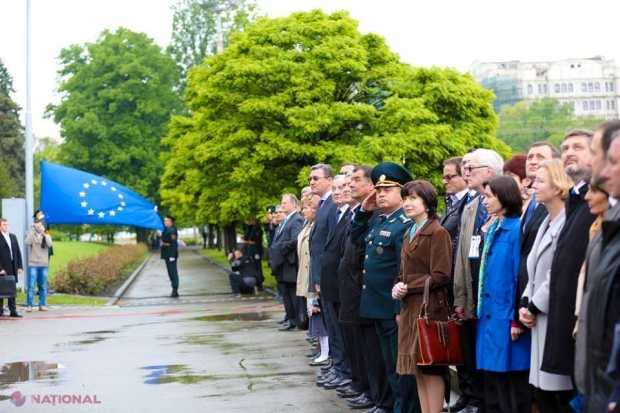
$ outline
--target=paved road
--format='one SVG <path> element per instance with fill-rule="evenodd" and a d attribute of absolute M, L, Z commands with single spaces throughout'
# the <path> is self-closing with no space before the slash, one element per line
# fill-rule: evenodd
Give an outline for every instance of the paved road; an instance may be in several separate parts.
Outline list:
<path fill-rule="evenodd" d="M 278 332 L 273 320 L 283 316 L 282 306 L 267 295 L 249 299 L 237 299 L 230 296 L 226 271 L 212 264 L 192 250 L 182 250 L 179 262 L 181 298 L 173 300 L 166 297 L 170 290 L 163 262 L 154 255 L 117 306 L 98 308 L 53 308 L 47 313 L 29 312 L 22 320 L 0 320 L 3 347 L 0 353 L 0 412 L 86 412 L 193 412 L 199 410 L 209 412 L 347 412 L 346 403 L 332 392 L 314 386 L 315 370 L 307 366 L 305 332 Z M 25 396 L 22 407 L 14 407 L 8 398 Z"/>

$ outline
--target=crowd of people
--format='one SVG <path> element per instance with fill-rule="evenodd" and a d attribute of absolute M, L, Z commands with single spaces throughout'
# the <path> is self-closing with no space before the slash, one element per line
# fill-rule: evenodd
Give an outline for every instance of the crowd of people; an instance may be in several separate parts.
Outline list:
<path fill-rule="evenodd" d="M 270 267 L 277 280 L 286 313 L 279 330 L 285 332 L 308 328 L 307 340 L 313 343 L 310 366 L 320 366 L 316 385 L 335 390 L 354 409 L 367 409 L 367 413 L 398 412 L 589 412 L 620 411 L 620 371 L 620 205 L 620 120 L 602 123 L 596 132 L 576 128 L 564 137 L 560 150 L 548 142 L 533 142 L 527 154 L 518 154 L 505 162 L 497 152 L 482 148 L 443 161 L 444 207 L 438 199 L 437 190 L 428 180 L 414 178 L 403 166 L 387 161 L 373 167 L 347 163 L 341 166 L 337 175 L 329 164 L 315 164 L 300 197 L 287 193 L 267 221 L 272 232 L 268 254 Z M 450 401 L 449 366 L 421 361 L 418 318 L 438 321 L 458 320 L 463 363 L 457 366 L 460 398 Z M 243 254 L 229 257 L 240 266 Z"/>

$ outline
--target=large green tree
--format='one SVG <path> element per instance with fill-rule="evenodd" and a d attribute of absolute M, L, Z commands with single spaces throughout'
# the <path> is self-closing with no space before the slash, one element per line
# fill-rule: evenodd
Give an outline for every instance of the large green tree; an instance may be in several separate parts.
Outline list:
<path fill-rule="evenodd" d="M 24 145 L 25 141 L 22 127 L 19 118 L 20 107 L 12 100 L 11 95 L 14 91 L 13 86 L 13 79 L 0 58 L 0 165 L 0 197 L 4 198 L 17 197 L 23 197 L 25 194 L 25 156 Z"/>
<path fill-rule="evenodd" d="M 498 133 L 498 137 L 510 146 L 515 152 L 526 153 L 533 142 L 540 141 L 548 141 L 559 147 L 560 142 L 567 132 L 576 127 L 595 129 L 598 124 L 604 121 L 604 119 L 588 117 L 576 117 L 572 105 L 562 103 L 554 99 L 545 98 L 530 103 L 523 101 L 519 102 L 513 106 L 504 106 L 499 115 L 500 121 Z"/>
<path fill-rule="evenodd" d="M 204 58 L 217 52 L 217 41 L 216 14 L 220 13 L 222 25 L 221 30 L 223 46 L 229 45 L 229 33 L 242 30 L 245 26 L 256 18 L 257 10 L 256 3 L 252 0 L 178 0 L 170 7 L 173 11 L 172 37 L 168 50 L 177 62 L 181 72 L 181 91 L 184 90 L 188 68 L 203 64 Z"/>
<path fill-rule="evenodd" d="M 179 76 L 174 60 L 145 34 L 119 28 L 116 32 L 104 31 L 95 43 L 76 45 L 63 49 L 60 55 L 61 68 L 59 92 L 63 94 L 60 105 L 49 105 L 48 111 L 60 126 L 65 142 L 61 145 L 58 160 L 64 164 L 112 179 L 157 202 L 158 188 L 163 165 L 159 155 L 162 150 L 161 140 L 167 133 L 170 116 L 183 105 L 173 90 Z"/>
<path fill-rule="evenodd" d="M 203 64 L 190 70 L 185 99 L 192 114 L 172 117 L 169 136 L 164 140 L 171 150 L 165 155 L 166 165 L 161 190 L 163 200 L 177 215 L 200 222 L 225 223 L 258 216 L 267 205 L 276 201 L 283 192 L 299 190 L 307 176 L 308 167 L 318 162 L 328 162 L 336 165 L 346 160 L 372 164 L 385 160 L 402 161 L 415 176 L 426 176 L 438 184 L 442 159 L 454 155 L 462 155 L 469 147 L 488 147 L 508 155 L 509 148 L 495 139 L 497 120 L 491 105 L 492 93 L 481 88 L 471 77 L 452 70 L 413 68 L 400 62 L 398 56 L 390 51 L 382 37 L 372 34 L 360 35 L 357 22 L 344 11 L 328 15 L 318 10 L 276 19 L 262 18 L 242 32 L 234 35 L 229 46 L 222 54 L 208 57 Z"/>

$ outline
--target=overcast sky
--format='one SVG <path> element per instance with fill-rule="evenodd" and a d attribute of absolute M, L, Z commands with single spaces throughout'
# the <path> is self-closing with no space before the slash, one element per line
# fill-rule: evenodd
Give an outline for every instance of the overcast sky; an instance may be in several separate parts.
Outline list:
<path fill-rule="evenodd" d="M 256 0 L 261 12 L 271 17 L 287 16 L 294 11 L 320 8 L 328 12 L 345 9 L 358 21 L 362 32 L 374 32 L 385 37 L 389 46 L 406 62 L 416 65 L 454 67 L 465 72 L 473 60 L 490 61 L 516 60 L 527 61 L 545 61 L 601 55 L 609 59 L 619 58 L 620 46 L 618 39 L 620 0 L 359 0 Z M 104 29 L 113 30 L 120 26 L 146 33 L 162 46 L 167 46 L 171 35 L 172 15 L 170 7 L 174 0 L 32 0 L 32 43 L 31 48 L 32 70 L 32 107 L 33 131 L 36 136 L 59 136 L 59 128 L 50 120 L 42 119 L 46 104 L 57 103 L 56 86 L 57 57 L 61 49 L 70 45 L 93 42 Z M 26 0 L 0 0 L 0 57 L 14 78 L 15 99 L 25 111 L 26 67 Z"/>

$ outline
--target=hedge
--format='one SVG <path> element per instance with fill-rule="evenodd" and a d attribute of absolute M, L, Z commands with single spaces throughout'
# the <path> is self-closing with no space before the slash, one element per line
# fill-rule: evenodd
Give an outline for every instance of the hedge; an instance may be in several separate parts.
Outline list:
<path fill-rule="evenodd" d="M 69 261 L 66 267 L 56 272 L 50 283 L 50 288 L 57 292 L 71 294 L 92 295 L 99 295 L 119 285 L 141 260 L 147 252 L 147 247 L 143 244 L 115 246 L 104 250 L 95 255 Z"/>

